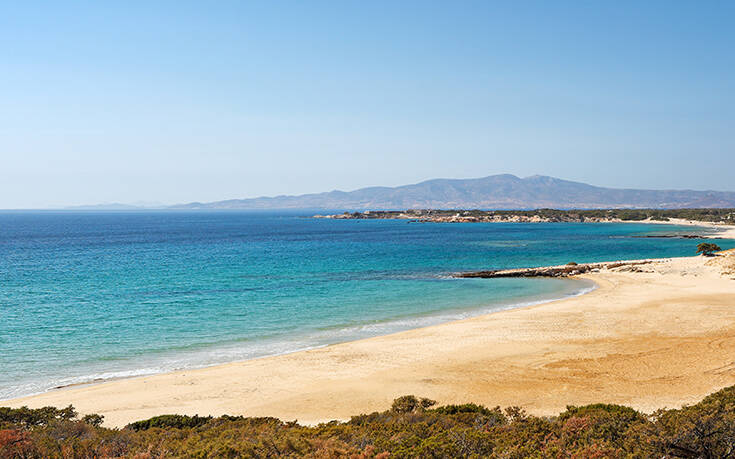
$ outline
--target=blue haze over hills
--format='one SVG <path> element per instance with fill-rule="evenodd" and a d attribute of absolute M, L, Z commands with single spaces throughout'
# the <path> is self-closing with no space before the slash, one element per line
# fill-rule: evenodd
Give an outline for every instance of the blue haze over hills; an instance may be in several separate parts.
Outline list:
<path fill-rule="evenodd" d="M 475 179 L 436 179 L 399 187 L 370 187 L 348 192 L 338 191 L 291 196 L 262 197 L 247 199 L 236 199 L 204 203 L 195 202 L 172 207 L 190 209 L 376 209 L 445 208 L 513 209 L 546 208 L 700 208 L 735 207 L 735 192 L 722 191 L 665 190 L 620 189 L 599 187 L 588 184 L 539 175 L 523 178 L 508 174 L 501 174 Z"/>

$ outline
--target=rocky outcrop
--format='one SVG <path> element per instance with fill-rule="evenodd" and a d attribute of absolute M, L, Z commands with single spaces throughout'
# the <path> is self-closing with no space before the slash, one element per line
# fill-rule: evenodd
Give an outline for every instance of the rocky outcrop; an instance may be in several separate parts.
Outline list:
<path fill-rule="evenodd" d="M 569 277 L 584 274 L 590 272 L 598 272 L 602 270 L 637 271 L 642 271 L 638 266 L 654 263 L 652 260 L 643 260 L 639 261 L 623 261 L 579 264 L 573 263 L 560 266 L 543 267 L 482 271 L 459 273 L 452 276 L 458 278 L 511 278 L 534 277 Z"/>
<path fill-rule="evenodd" d="M 701 239 L 705 238 L 701 235 L 691 234 L 675 234 L 671 235 L 667 234 L 661 234 L 659 235 L 639 235 L 629 236 L 632 238 L 663 238 L 686 239 Z"/>

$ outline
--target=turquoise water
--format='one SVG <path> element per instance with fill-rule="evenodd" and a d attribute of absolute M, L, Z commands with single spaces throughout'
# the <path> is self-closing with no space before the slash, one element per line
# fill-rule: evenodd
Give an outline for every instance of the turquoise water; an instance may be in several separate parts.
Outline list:
<path fill-rule="evenodd" d="M 639 234 L 692 232 L 692 228 L 631 224 L 420 224 L 403 221 L 331 220 L 304 218 L 295 214 L 224 212 L 0 212 L 0 399 L 35 393 L 58 386 L 101 379 L 147 374 L 282 353 L 432 324 L 492 311 L 581 293 L 591 288 L 586 282 L 554 279 L 452 279 L 447 276 L 457 271 L 638 258 L 693 255 L 697 240 L 631 238 Z M 734 247 L 729 241 L 718 241 L 723 248 Z"/>

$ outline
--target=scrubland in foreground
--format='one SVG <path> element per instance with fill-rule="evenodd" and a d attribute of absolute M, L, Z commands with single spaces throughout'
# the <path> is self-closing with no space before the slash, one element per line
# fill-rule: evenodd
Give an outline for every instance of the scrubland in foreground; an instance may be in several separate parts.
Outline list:
<path fill-rule="evenodd" d="M 649 416 L 622 405 L 596 404 L 578 407 L 570 406 L 558 416 L 540 417 L 529 415 L 519 408 L 488 408 L 475 404 L 453 405 L 431 408 L 433 401 L 406 396 L 395 400 L 391 410 L 353 417 L 349 422 L 332 422 L 309 427 L 268 417 L 248 418 L 237 416 L 206 417 L 167 415 L 133 423 L 122 429 L 100 428 L 101 417 L 91 414 L 78 419 L 72 407 L 57 409 L 0 408 L 0 458 L 107 458 L 118 457 L 151 458 L 174 457 L 339 457 L 362 458 L 411 457 L 485 457 L 506 458 L 553 457 L 586 458 L 641 458 L 652 457 L 725 458 L 735 456 L 735 385 L 708 396 L 696 405 L 670 410 L 659 410 Z"/>

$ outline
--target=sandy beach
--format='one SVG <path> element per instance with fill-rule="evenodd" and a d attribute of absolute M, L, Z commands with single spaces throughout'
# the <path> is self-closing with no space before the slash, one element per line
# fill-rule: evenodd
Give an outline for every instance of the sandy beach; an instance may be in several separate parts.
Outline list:
<path fill-rule="evenodd" d="M 661 221 L 648 219 L 640 222 L 641 223 L 658 224 L 670 225 L 691 226 L 716 230 L 716 233 L 705 236 L 709 238 L 720 238 L 735 239 L 735 226 L 722 223 L 707 222 L 674 218 L 670 218 L 666 221 Z"/>
<path fill-rule="evenodd" d="M 626 404 L 646 412 L 696 402 L 709 393 L 735 383 L 735 252 L 714 258 L 696 257 L 658 260 L 648 265 L 616 268 L 582 276 L 595 282 L 599 288 L 589 294 L 532 307 L 505 311 L 470 319 L 311 350 L 206 368 L 55 390 L 39 395 L 0 402 L 0 406 L 74 406 L 82 413 L 103 413 L 107 426 L 123 426 L 129 422 L 167 413 L 209 415 L 232 414 L 275 417 L 309 423 L 347 418 L 356 414 L 386 409 L 394 398 L 409 393 L 448 403 L 474 402 L 492 406 L 520 406 L 534 414 L 556 414 L 570 404 L 601 402 Z"/>

